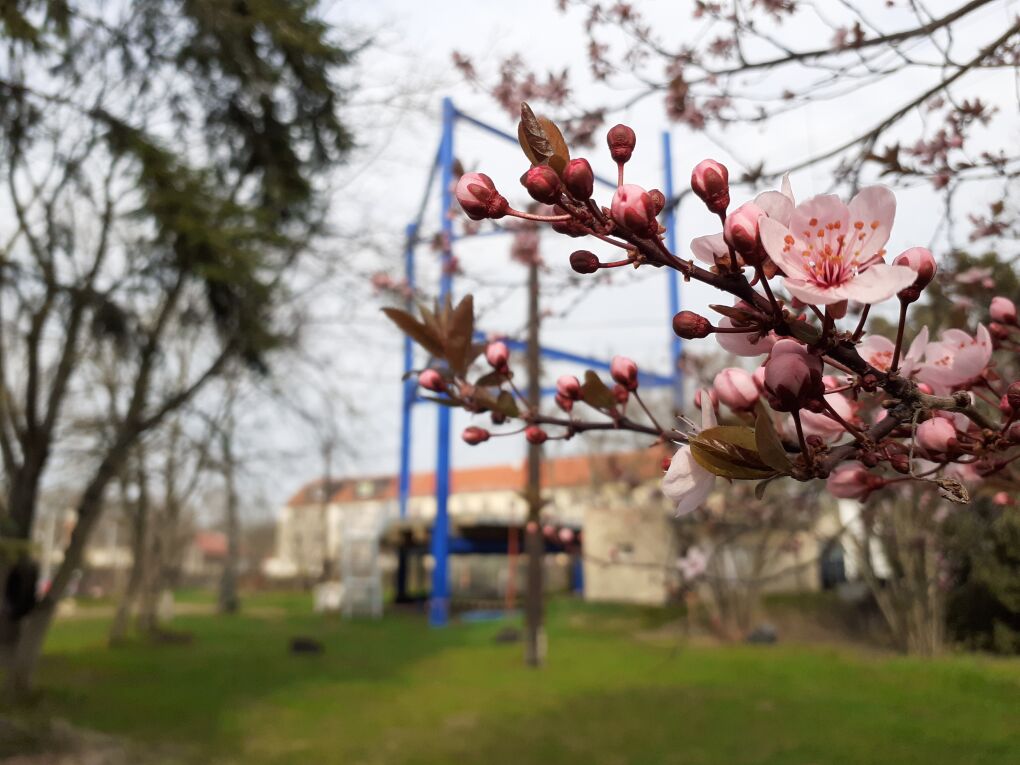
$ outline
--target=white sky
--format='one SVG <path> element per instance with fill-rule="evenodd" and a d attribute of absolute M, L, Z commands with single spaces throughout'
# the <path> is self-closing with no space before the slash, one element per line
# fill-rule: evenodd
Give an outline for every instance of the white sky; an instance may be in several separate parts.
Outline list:
<path fill-rule="evenodd" d="M 466 1 L 361 0 L 334 8 L 334 17 L 373 31 L 378 44 L 360 58 L 362 83 L 356 115 L 364 149 L 341 179 L 334 204 L 338 227 L 370 229 L 387 245 L 389 254 L 357 253 L 355 270 L 365 274 L 384 267 L 401 276 L 401 238 L 418 205 L 439 136 L 439 101 L 449 94 L 461 110 L 511 132 L 515 126 L 490 99 L 467 86 L 450 64 L 450 51 L 459 50 L 476 57 L 481 68 L 514 51 L 526 52 L 540 71 L 576 62 L 577 82 L 584 82 L 584 38 L 576 16 L 556 13 L 554 0 L 518 0 L 513 3 Z M 335 370 L 334 381 L 356 404 L 359 414 L 341 417 L 341 433 L 350 448 L 336 458 L 334 472 L 346 475 L 392 473 L 397 467 L 401 358 L 401 337 L 377 312 L 381 304 L 366 286 L 322 297 L 322 316 L 349 315 L 345 328 L 324 321 L 313 337 L 314 353 Z M 544 327 L 544 344 L 603 357 L 625 352 L 649 370 L 666 370 L 670 334 L 664 273 L 654 269 L 612 272 L 610 288 L 605 273 L 582 281 L 579 288 L 563 290 L 569 253 L 581 245 L 602 253 L 604 249 L 549 233 L 543 240 L 543 252 L 557 293 L 545 296 L 545 305 L 559 310 L 583 297 L 567 318 L 551 318 Z M 737 167 L 740 159 L 766 153 L 777 167 L 838 143 L 872 126 L 890 108 L 909 99 L 938 72 L 889 79 L 860 96 L 820 102 L 764 130 L 754 127 L 732 129 L 722 137 L 737 157 L 703 136 L 673 125 L 674 173 L 677 189 L 686 186 L 692 166 L 708 155 Z M 524 323 L 523 288 L 524 269 L 508 261 L 509 239 L 499 238 L 465 244 L 456 251 L 467 273 L 454 292 L 476 291 L 486 330 L 515 333 Z M 522 206 L 527 198 L 517 179 L 528 166 L 519 150 L 463 125 L 456 135 L 456 153 L 468 169 L 485 170 L 514 205 Z M 651 98 L 616 118 L 637 130 L 638 148 L 627 170 L 628 180 L 651 188 L 662 185 L 660 134 L 667 126 L 659 99 Z M 916 244 L 945 249 L 944 237 L 936 237 L 941 205 L 927 186 L 898 193 L 899 211 L 888 250 L 894 254 Z M 268 499 L 277 504 L 322 469 L 307 433 L 292 427 L 273 434 L 276 443 L 309 455 L 274 474 Z M 991 139 L 1016 139 L 1016 104 L 1011 72 L 979 71 L 966 80 L 967 87 L 1006 110 Z M 470 419 L 458 411 L 454 417 L 454 466 L 494 463 L 523 458 L 523 439 L 506 437 L 473 449 L 459 442 L 459 431 Z M 971 36 L 976 46 L 997 35 L 1018 4 L 1004 1 L 973 15 L 961 28 L 957 42 L 965 52 Z M 639 2 L 678 43 L 699 30 L 690 21 L 691 2 Z M 434 463 L 434 411 L 422 404 L 416 414 L 415 470 L 431 469 Z M 719 230 L 695 199 L 680 209 L 679 249 L 685 254 L 691 237 Z M 793 188 L 799 199 L 831 190 L 824 167 L 793 174 Z M 709 302 L 722 302 L 705 287 L 684 285 L 684 306 L 704 312 Z M 612 175 L 612 166 L 603 144 L 582 152 L 601 175 Z M 422 285 L 429 288 L 436 280 L 435 255 L 423 247 L 419 249 Z M 806 48 L 827 41 L 808 18 L 794 22 Z M 758 82 L 764 94 L 800 84 L 766 72 Z M 867 1 L 884 27 L 901 28 L 881 1 Z M 619 102 L 631 91 L 591 88 L 593 102 L 604 96 Z M 926 5 L 935 16 L 959 5 L 957 0 L 932 0 Z M 975 188 L 966 192 L 976 205 L 992 197 L 993 189 Z M 839 0 L 821 0 L 814 5 L 838 16 Z M 507 287 L 475 290 L 478 280 Z M 438 227 L 435 207 L 427 225 Z M 550 365 L 550 376 L 567 370 Z"/>

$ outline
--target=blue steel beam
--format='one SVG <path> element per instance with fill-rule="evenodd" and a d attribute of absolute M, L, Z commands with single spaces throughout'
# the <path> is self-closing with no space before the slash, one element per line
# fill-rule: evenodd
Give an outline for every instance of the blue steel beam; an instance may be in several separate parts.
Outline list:
<path fill-rule="evenodd" d="M 438 406 L 436 481 L 436 513 L 432 537 L 431 552 L 434 563 L 429 604 L 429 624 L 435 627 L 446 626 L 449 616 L 449 573 L 448 569 L 449 535 L 448 503 L 450 491 L 451 412 L 449 407 Z M 452 296 L 452 271 L 449 267 L 452 257 L 453 219 L 451 215 L 454 154 L 454 133 L 456 114 L 451 98 L 444 98 L 442 105 L 442 138 L 440 152 L 440 222 L 444 237 L 439 295 L 440 305 Z"/>
<path fill-rule="evenodd" d="M 683 410 L 683 378 L 681 366 L 683 348 L 680 338 L 671 333 L 670 352 L 674 407 L 677 412 Z M 664 196 L 668 199 L 673 199 L 674 191 L 671 135 L 669 131 L 664 131 L 662 135 L 663 166 L 664 172 Z M 665 211 L 666 243 L 670 252 L 677 254 L 677 207 L 671 204 Z M 678 272 L 668 268 L 668 296 L 670 316 L 675 316 L 680 310 L 680 276 Z"/>
<path fill-rule="evenodd" d="M 403 383 L 403 396 L 401 416 L 401 440 L 400 444 L 398 488 L 399 492 L 399 511 L 401 519 L 406 517 L 410 485 L 411 461 L 412 407 L 416 400 L 416 379 L 412 376 L 407 376 Z M 415 288 L 415 273 L 414 248 L 418 225 L 413 223 L 406 227 L 405 264 L 405 277 L 411 290 Z M 404 338 L 403 357 L 404 372 L 406 376 L 413 368 L 413 341 L 406 334 Z M 411 298 L 408 298 L 406 308 L 410 311 L 413 307 Z"/>
<path fill-rule="evenodd" d="M 551 360 L 566 361 L 587 366 L 604 371 L 609 371 L 610 363 L 600 359 L 551 348 L 544 347 L 540 349 L 542 356 Z M 639 371 L 639 382 L 647 387 L 662 386 L 672 386 L 674 382 L 672 377 Z M 526 351 L 528 344 L 524 341 L 509 339 L 502 339 L 509 349 L 515 351 Z M 475 339 L 483 342 L 486 338 L 485 333 L 475 332 Z"/>

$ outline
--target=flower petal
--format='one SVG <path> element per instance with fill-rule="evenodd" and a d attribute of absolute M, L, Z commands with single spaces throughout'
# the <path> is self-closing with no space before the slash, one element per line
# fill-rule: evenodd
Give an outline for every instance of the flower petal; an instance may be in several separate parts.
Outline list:
<path fill-rule="evenodd" d="M 759 232 L 762 243 L 769 256 L 783 271 L 787 276 L 795 278 L 803 278 L 807 276 L 802 258 L 798 253 L 805 249 L 803 245 L 798 242 L 786 225 L 767 217 L 759 218 Z M 791 245 L 789 237 L 793 237 Z"/>
<path fill-rule="evenodd" d="M 785 196 L 794 204 L 796 203 L 788 173 L 785 173 L 782 179 L 780 192 Z"/>
<path fill-rule="evenodd" d="M 691 249 L 695 257 L 699 260 L 710 265 L 715 265 L 715 256 L 728 257 L 729 251 L 722 233 L 708 235 L 695 238 L 691 243 Z"/>
<path fill-rule="evenodd" d="M 857 255 L 860 262 L 866 262 L 876 256 L 888 241 L 895 215 L 896 205 L 895 196 L 889 188 L 881 185 L 876 185 L 862 189 L 851 201 L 848 207 L 850 216 L 850 229 L 848 233 L 856 233 L 856 239 L 848 249 Z"/>
<path fill-rule="evenodd" d="M 754 200 L 754 203 L 765 212 L 768 217 L 785 225 L 789 223 L 793 213 L 794 205 L 791 199 L 782 193 L 775 191 L 768 191 L 760 193 Z"/>
<path fill-rule="evenodd" d="M 870 334 L 857 347 L 860 355 L 865 361 L 881 371 L 888 371 L 895 347 L 892 341 L 882 335 Z"/>
<path fill-rule="evenodd" d="M 783 285 L 792 296 L 805 303 L 813 305 L 827 305 L 843 301 L 847 298 L 836 288 L 822 287 L 811 280 L 788 278 L 784 279 Z"/>
<path fill-rule="evenodd" d="M 908 266 L 897 266 L 879 263 L 858 274 L 834 290 L 844 298 L 867 304 L 879 303 L 891 297 L 901 290 L 913 284 L 917 276 Z"/>
<path fill-rule="evenodd" d="M 677 503 L 676 514 L 680 516 L 689 514 L 704 504 L 714 487 L 715 476 L 699 465 L 693 458 L 690 448 L 685 446 L 680 448 L 673 457 L 669 468 L 662 481 L 662 491 L 671 500 Z"/>

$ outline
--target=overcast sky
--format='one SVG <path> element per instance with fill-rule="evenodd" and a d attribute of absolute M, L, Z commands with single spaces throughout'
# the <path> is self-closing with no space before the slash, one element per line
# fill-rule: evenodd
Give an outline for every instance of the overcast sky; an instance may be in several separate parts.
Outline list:
<path fill-rule="evenodd" d="M 361 54 L 355 116 L 363 149 L 338 179 L 334 200 L 335 225 L 341 230 L 370 230 L 384 246 L 381 251 L 343 252 L 360 276 L 385 268 L 400 276 L 402 232 L 418 208 L 439 137 L 439 101 L 449 95 L 461 110 L 511 132 L 515 124 L 487 97 L 466 84 L 450 64 L 453 49 L 475 56 L 483 70 L 505 53 L 524 51 L 538 68 L 558 69 L 573 61 L 583 84 L 585 39 L 576 14 L 559 14 L 552 0 L 518 0 L 514 3 L 467 1 L 361 0 L 333 7 L 331 20 L 370 32 L 378 43 Z M 335 472 L 348 475 L 393 473 L 397 463 L 401 364 L 399 335 L 379 315 L 380 302 L 361 279 L 358 285 L 318 298 L 321 323 L 314 328 L 311 353 L 334 371 L 333 382 L 356 404 L 357 415 L 347 416 L 338 402 L 335 415 L 348 448 L 336 457 Z M 544 344 L 604 357 L 626 352 L 648 369 L 666 371 L 670 333 L 664 273 L 652 269 L 604 273 L 568 288 L 569 267 L 565 261 L 578 242 L 551 234 L 544 237 L 542 251 L 549 270 L 544 305 L 555 313 L 544 325 Z M 890 78 L 861 96 L 824 100 L 767 128 L 743 127 L 710 138 L 673 125 L 674 175 L 679 189 L 687 183 L 692 166 L 708 155 L 738 167 L 742 159 L 767 154 L 773 168 L 838 143 L 872 126 L 890 107 L 908 98 L 925 80 L 924 73 Z M 517 333 L 524 324 L 523 269 L 507 259 L 507 239 L 488 239 L 460 245 L 457 254 L 467 275 L 454 287 L 457 295 L 476 291 L 481 322 L 487 331 Z M 528 164 L 518 148 L 463 125 L 456 134 L 456 153 L 467 168 L 487 171 L 513 205 L 527 199 L 517 180 Z M 938 199 L 926 184 L 898 194 L 899 211 L 888 250 L 893 253 L 917 244 L 945 250 Z M 652 188 L 663 184 L 661 133 L 667 127 L 660 99 L 651 98 L 614 117 L 637 130 L 638 146 L 627 180 Z M 299 456 L 273 475 L 267 499 L 276 504 L 322 470 L 309 431 L 292 425 L 273 432 L 273 440 Z M 1009 72 L 976 72 L 967 82 L 985 98 L 1000 102 L 1011 118 L 1000 122 L 990 139 L 1016 138 L 1016 104 Z M 455 465 L 503 462 L 523 458 L 522 440 L 508 438 L 470 449 L 456 437 L 470 418 L 454 415 Z M 672 35 L 678 44 L 698 32 L 690 19 L 691 2 L 643 2 L 663 35 Z M 961 51 L 984 42 L 991 29 L 1000 29 L 1017 3 L 1003 3 L 973 15 L 956 39 Z M 434 465 L 434 410 L 420 405 L 415 420 L 415 470 L 429 470 Z M 682 206 L 678 231 L 683 255 L 692 237 L 718 230 L 696 199 Z M 820 167 L 793 174 L 792 183 L 798 199 L 831 190 L 827 169 Z M 684 306 L 701 311 L 716 298 L 705 288 L 692 284 L 683 286 Z M 758 81 L 764 95 L 802 84 L 782 79 L 807 75 L 787 72 L 780 77 L 765 73 Z M 805 47 L 825 44 L 814 18 L 793 21 Z M 435 254 L 420 248 L 422 287 L 433 290 L 437 277 Z M 584 153 L 599 173 L 611 176 L 613 168 L 602 143 Z M 619 102 L 632 91 L 592 86 L 583 92 L 594 102 L 606 97 Z M 899 12 L 875 1 L 877 20 L 895 30 Z M 958 3 L 932 0 L 927 7 L 937 15 Z M 985 188 L 968 191 L 975 205 L 993 192 Z M 438 209 L 433 205 L 425 221 L 432 230 L 438 227 Z M 838 15 L 841 3 L 828 0 L 814 4 Z M 566 370 L 550 365 L 550 376 Z"/>

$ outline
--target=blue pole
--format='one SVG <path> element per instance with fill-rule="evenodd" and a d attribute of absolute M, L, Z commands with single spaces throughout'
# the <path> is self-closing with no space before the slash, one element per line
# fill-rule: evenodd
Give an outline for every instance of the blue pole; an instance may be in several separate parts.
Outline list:
<path fill-rule="evenodd" d="M 610 363 L 600 359 L 552 348 L 542 347 L 540 351 L 542 357 L 554 360 L 571 362 L 598 370 L 609 371 Z M 676 380 L 673 374 L 663 375 L 641 371 L 639 375 L 640 384 L 647 387 L 656 386 L 672 386 Z M 511 351 L 527 351 L 527 342 L 504 337 L 503 341 Z M 484 332 L 475 332 L 475 340 L 480 342 L 485 340 L 486 336 Z"/>
<path fill-rule="evenodd" d="M 409 376 L 403 383 L 402 421 L 400 449 L 399 484 L 399 517 L 406 519 L 410 485 L 411 459 L 412 411 L 416 390 L 416 380 Z M 414 255 L 415 241 L 417 234 L 417 223 L 410 223 L 406 228 L 405 265 L 405 276 L 409 290 L 415 290 L 415 272 Z M 405 375 L 413 368 L 413 343 L 410 337 L 405 335 L 404 340 L 404 371 Z M 409 311 L 413 309 L 413 299 L 409 297 L 406 307 Z"/>
<path fill-rule="evenodd" d="M 683 377 L 681 369 L 682 353 L 681 339 L 671 333 L 670 357 L 673 379 L 674 409 L 681 412 L 683 406 Z M 662 138 L 664 182 L 664 195 L 667 200 L 672 200 L 674 196 L 673 171 L 671 136 L 669 131 L 663 131 Z M 680 311 L 680 285 L 679 272 L 668 268 L 668 295 L 670 319 Z M 666 243 L 669 251 L 677 255 L 677 224 L 676 205 L 670 205 L 667 210 L 665 223 L 666 229 Z"/>
<path fill-rule="evenodd" d="M 437 462 L 436 467 L 436 513 L 432 531 L 431 548 L 433 563 L 431 595 L 429 603 L 429 625 L 437 628 L 448 624 L 449 611 L 449 579 L 448 574 L 449 534 L 448 504 L 450 489 L 450 446 L 451 413 L 449 407 L 438 406 Z M 452 100 L 444 97 L 442 104 L 442 138 L 440 148 L 440 222 L 444 237 L 439 295 L 440 307 L 452 296 L 452 272 L 448 267 L 452 261 L 453 220 L 449 214 L 451 209 L 454 154 L 454 130 L 456 114 Z"/>

